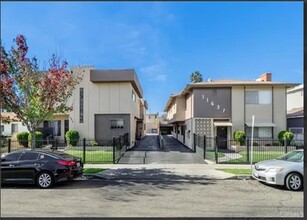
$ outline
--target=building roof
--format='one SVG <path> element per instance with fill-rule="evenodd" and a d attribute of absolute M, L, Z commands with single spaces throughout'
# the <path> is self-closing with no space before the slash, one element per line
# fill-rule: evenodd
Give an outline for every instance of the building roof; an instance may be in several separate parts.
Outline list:
<path fill-rule="evenodd" d="M 103 70 L 99 70 L 91 69 L 90 72 L 90 81 L 94 83 L 116 82 L 130 82 L 132 85 L 134 89 L 140 98 L 143 98 L 143 92 L 139 81 L 136 73 L 134 69 L 121 69 Z"/>
<path fill-rule="evenodd" d="M 302 84 L 300 85 L 299 85 L 293 88 L 287 90 L 287 93 L 296 92 L 294 91 L 303 90 L 304 89 L 304 85 Z"/>
<path fill-rule="evenodd" d="M 299 85 L 300 84 L 290 83 L 279 82 L 265 81 L 245 80 L 237 80 L 221 79 L 223 80 L 206 81 L 195 83 L 187 84 L 185 88 L 184 88 L 182 92 L 172 95 L 170 97 L 165 107 L 164 111 L 168 111 L 170 107 L 173 103 L 176 97 L 182 96 L 187 94 L 191 92 L 191 90 L 199 88 L 210 88 L 215 87 L 213 88 L 222 87 L 226 87 L 247 86 L 257 86 L 266 87 L 266 86 L 270 87 L 275 86 L 279 86 L 288 88 L 292 88 Z"/>
<path fill-rule="evenodd" d="M 166 105 L 164 110 L 165 112 L 169 110 L 170 106 L 172 106 L 173 102 L 174 102 L 175 98 L 181 96 L 182 91 L 181 93 L 180 91 L 180 93 L 172 94 L 169 99 Z"/>
<path fill-rule="evenodd" d="M 304 108 L 302 107 L 298 108 L 295 108 L 288 111 L 287 112 L 287 118 L 299 117 L 303 117 L 304 115 Z"/>
<path fill-rule="evenodd" d="M 181 94 L 183 95 L 187 93 L 191 90 L 195 88 L 199 88 L 224 87 L 246 86 L 280 86 L 288 88 L 291 88 L 296 86 L 299 84 L 289 83 L 278 82 L 266 81 L 262 81 L 242 80 L 214 80 L 216 81 L 203 82 L 188 84 L 187 85 L 184 89 Z"/>
<path fill-rule="evenodd" d="M 4 118 L 8 120 L 5 121 L 20 121 L 20 120 L 14 112 L 1 112 L 1 122 Z"/>

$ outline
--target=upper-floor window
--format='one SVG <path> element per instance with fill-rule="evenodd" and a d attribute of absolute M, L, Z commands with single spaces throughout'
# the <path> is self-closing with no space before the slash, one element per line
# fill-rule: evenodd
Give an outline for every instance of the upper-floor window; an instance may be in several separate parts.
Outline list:
<path fill-rule="evenodd" d="M 272 91 L 268 90 L 264 90 L 262 91 L 246 91 L 245 94 L 245 103 L 248 104 L 271 104 L 272 102 Z"/>
<path fill-rule="evenodd" d="M 18 132 L 18 124 L 11 124 L 11 132 L 12 134 Z"/>
<path fill-rule="evenodd" d="M 84 89 L 82 88 L 80 88 L 80 93 L 79 108 L 79 122 L 82 123 L 83 123 L 84 115 Z"/>
<path fill-rule="evenodd" d="M 133 90 L 132 93 L 132 100 L 135 101 L 136 101 L 136 96 Z"/>

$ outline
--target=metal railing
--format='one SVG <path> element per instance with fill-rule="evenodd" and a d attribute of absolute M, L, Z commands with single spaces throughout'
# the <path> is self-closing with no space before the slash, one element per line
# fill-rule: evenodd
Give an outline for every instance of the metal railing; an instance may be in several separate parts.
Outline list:
<path fill-rule="evenodd" d="M 84 163 L 117 163 L 127 149 L 130 143 L 129 140 L 129 134 L 125 133 L 124 135 L 120 135 L 110 140 L 93 140 L 83 139 L 75 141 L 71 141 L 69 145 L 65 140 L 52 139 L 38 140 L 36 142 L 37 149 L 47 149 L 51 150 L 62 151 L 71 155 L 76 156 L 82 158 Z M 31 149 L 30 145 L 29 143 L 29 147 L 26 147 L 17 141 L 12 141 L 11 139 L 7 139 L 7 143 L 1 142 L 1 154 L 8 153 L 13 151 L 27 149 Z"/>
<path fill-rule="evenodd" d="M 258 138 L 254 138 L 252 147 L 251 139 L 249 138 L 244 139 L 241 143 L 231 139 L 224 139 L 216 137 L 207 137 L 203 135 L 193 134 L 193 150 L 200 156 L 205 159 L 210 160 L 217 163 L 240 164 L 249 164 L 252 158 L 252 163 L 276 158 L 281 155 L 290 151 L 303 148 L 303 145 L 297 145 L 298 141 L 296 140 L 289 141 L 289 140 L 268 139 Z"/>

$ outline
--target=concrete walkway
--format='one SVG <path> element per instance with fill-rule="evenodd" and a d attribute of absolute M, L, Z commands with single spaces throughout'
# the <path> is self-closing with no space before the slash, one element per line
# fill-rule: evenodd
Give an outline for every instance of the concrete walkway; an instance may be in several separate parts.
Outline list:
<path fill-rule="evenodd" d="M 242 169 L 250 169 L 250 165 L 239 165 L 217 164 L 156 164 L 85 164 L 84 168 L 98 168 L 109 169 L 97 174 L 94 176 L 104 179 L 124 179 L 154 180 L 165 181 L 172 178 L 189 179 L 197 178 L 204 179 L 212 179 L 217 180 L 228 179 L 236 177 L 237 175 L 232 174 L 216 170 L 217 169 L 225 168 Z"/>

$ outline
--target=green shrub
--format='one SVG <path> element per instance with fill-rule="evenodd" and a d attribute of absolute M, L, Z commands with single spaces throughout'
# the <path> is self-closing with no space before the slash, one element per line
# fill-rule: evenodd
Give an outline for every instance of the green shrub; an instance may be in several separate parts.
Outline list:
<path fill-rule="evenodd" d="M 92 146 L 97 146 L 99 144 L 94 140 L 92 140 L 92 142 L 91 140 L 89 144 Z"/>
<path fill-rule="evenodd" d="M 41 132 L 37 131 L 35 131 L 35 133 L 36 145 L 35 143 L 36 148 L 40 148 L 42 146 L 43 142 L 43 134 Z M 30 132 L 28 138 L 29 143 L 32 143 L 32 136 Z"/>
<path fill-rule="evenodd" d="M 68 145 L 75 146 L 76 146 L 78 142 L 80 137 L 78 131 L 74 130 L 70 130 L 66 132 L 65 137 L 67 141 Z"/>
<path fill-rule="evenodd" d="M 29 141 L 28 143 L 29 137 L 29 132 L 21 132 L 17 134 L 17 139 L 19 143 L 20 144 L 25 147 L 27 147 L 25 148 L 29 147 Z"/>
<path fill-rule="evenodd" d="M 244 132 L 245 131 L 237 130 L 239 131 L 235 131 L 234 134 L 234 140 L 238 143 L 240 143 L 240 147 L 241 146 L 245 144 L 245 140 L 246 136 Z"/>
<path fill-rule="evenodd" d="M 281 145 L 285 145 L 284 139 L 285 140 L 286 138 L 287 142 L 287 145 L 291 145 L 290 144 L 294 137 L 294 134 L 292 132 L 288 131 L 284 131 L 286 130 L 279 132 L 278 137 L 279 140 Z"/>

